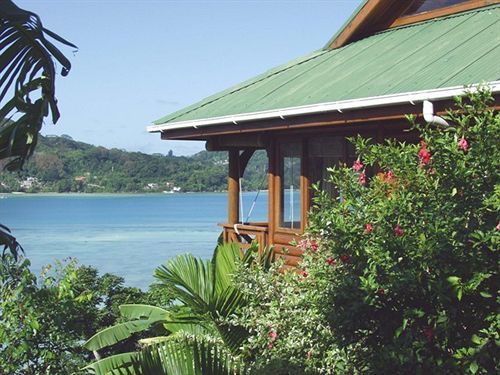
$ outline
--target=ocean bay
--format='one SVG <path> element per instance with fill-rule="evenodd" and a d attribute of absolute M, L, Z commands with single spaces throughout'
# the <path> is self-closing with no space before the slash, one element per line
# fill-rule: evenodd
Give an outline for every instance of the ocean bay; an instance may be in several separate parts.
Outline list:
<path fill-rule="evenodd" d="M 32 264 L 32 270 L 38 274 L 43 266 L 68 257 L 75 257 L 82 264 L 95 266 L 101 274 L 110 272 L 124 277 L 127 285 L 145 288 L 154 280 L 152 275 L 155 268 L 175 255 L 188 252 L 203 258 L 210 258 L 221 229 L 216 223 L 225 222 L 227 217 L 227 195 L 223 193 L 190 193 L 184 194 L 66 194 L 0 195 L 0 223 L 8 226 L 21 244 Z M 266 220 L 267 204 L 267 193 L 261 191 L 250 220 Z M 244 211 L 246 216 L 257 192 L 244 193 Z"/>

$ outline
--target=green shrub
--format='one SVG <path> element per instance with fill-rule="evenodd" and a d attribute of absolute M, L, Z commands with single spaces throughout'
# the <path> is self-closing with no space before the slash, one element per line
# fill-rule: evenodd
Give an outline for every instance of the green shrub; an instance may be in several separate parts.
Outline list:
<path fill-rule="evenodd" d="M 457 108 L 447 114 L 450 127 L 412 124 L 421 135 L 420 144 L 406 144 L 388 140 L 383 144 L 372 144 L 368 139 L 353 139 L 360 159 L 353 165 L 331 169 L 330 180 L 340 193 L 337 198 L 317 191 L 306 240 L 301 244 L 306 250 L 299 274 L 259 271 L 241 272 L 239 278 L 250 301 L 241 318 L 253 334 L 246 347 L 249 357 L 264 367 L 274 363 L 289 364 L 291 374 L 297 368 L 306 373 L 493 373 L 499 370 L 498 350 L 499 336 L 498 293 L 498 247 L 500 236 L 499 209 L 500 205 L 499 164 L 500 115 L 488 107 L 493 97 L 487 90 L 480 90 L 456 101 Z M 364 173 L 366 167 L 374 167 L 379 173 L 369 181 Z"/>

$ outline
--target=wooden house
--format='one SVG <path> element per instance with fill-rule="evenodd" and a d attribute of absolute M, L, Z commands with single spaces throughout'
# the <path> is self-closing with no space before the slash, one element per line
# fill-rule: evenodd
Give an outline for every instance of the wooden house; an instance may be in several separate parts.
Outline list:
<path fill-rule="evenodd" d="M 207 150 L 225 150 L 229 152 L 228 219 L 224 225 L 224 240 L 243 243 L 255 238 L 261 246 L 274 245 L 275 252 L 293 267 L 300 259 L 301 251 L 289 244 L 304 232 L 311 203 L 311 184 L 321 180 L 326 174 L 326 168 L 342 163 L 352 164 L 355 158 L 352 146 L 346 141 L 346 137 L 358 134 L 380 141 L 388 137 L 417 142 L 419 136 L 403 131 L 409 127 L 404 115 L 411 114 L 436 122 L 436 115 L 449 106 L 454 96 L 463 94 L 465 85 L 488 84 L 493 91 L 498 105 L 500 86 L 500 0 L 365 0 L 324 48 L 285 64 L 155 121 L 148 131 L 161 133 L 161 138 L 171 140 L 205 140 Z M 268 174 L 269 204 L 267 222 L 241 224 L 239 208 L 239 180 L 252 154 L 259 149 L 266 149 L 269 163 Z"/>

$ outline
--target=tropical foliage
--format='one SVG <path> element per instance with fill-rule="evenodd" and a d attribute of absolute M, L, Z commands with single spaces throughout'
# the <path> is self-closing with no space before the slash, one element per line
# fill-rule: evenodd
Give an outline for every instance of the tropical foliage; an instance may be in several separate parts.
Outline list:
<path fill-rule="evenodd" d="M 75 260 L 46 267 L 38 279 L 29 269 L 29 261 L 21 256 L 16 261 L 10 253 L 5 255 L 0 267 L 0 374 L 68 374 L 76 371 L 91 359 L 91 354 L 81 346 L 83 340 L 97 330 L 118 322 L 119 318 L 118 306 L 133 301 L 139 303 L 149 303 L 165 307 L 171 303 L 167 292 L 162 291 L 161 299 L 154 286 L 146 293 L 137 288 L 125 287 L 123 278 L 110 274 L 99 276 L 95 268 L 77 265 Z M 135 344 L 129 339 L 113 350 L 131 350 Z"/>
<path fill-rule="evenodd" d="M 269 267 L 271 252 L 256 257 L 257 248 L 252 246 L 241 259 L 239 247 L 233 243 L 217 246 L 211 261 L 204 261 L 196 258 L 189 254 L 178 256 L 156 270 L 155 275 L 163 289 L 177 299 L 178 304 L 166 309 L 144 305 L 124 305 L 120 307 L 121 314 L 127 321 L 98 332 L 85 343 L 86 348 L 95 352 L 116 344 L 138 332 L 149 329 L 159 336 L 139 340 L 140 351 L 120 354 L 101 359 L 88 366 L 87 370 L 102 374 L 109 373 L 114 370 L 142 374 L 158 373 L 173 374 L 222 374 L 245 373 L 247 369 L 241 358 L 240 348 L 249 333 L 239 325 L 231 322 L 232 318 L 245 303 L 243 296 L 233 283 L 235 273 L 240 267 L 251 268 L 256 263 Z"/>

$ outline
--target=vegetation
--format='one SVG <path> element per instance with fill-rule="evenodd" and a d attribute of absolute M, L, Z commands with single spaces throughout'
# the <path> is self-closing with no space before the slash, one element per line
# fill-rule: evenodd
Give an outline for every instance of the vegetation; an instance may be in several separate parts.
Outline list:
<path fill-rule="evenodd" d="M 72 140 L 69 136 L 55 137 L 40 137 L 39 145 L 32 158 L 27 162 L 23 171 L 19 173 L 0 172 L 0 191 L 7 192 L 16 191 L 39 192 L 84 192 L 88 193 L 135 192 L 154 192 L 171 191 L 176 187 L 183 191 L 223 191 L 227 189 L 227 152 L 211 153 L 204 151 L 189 157 L 178 157 L 169 152 L 167 156 L 156 154 L 152 155 L 94 146 Z M 264 151 L 257 151 L 245 171 L 243 186 L 244 190 L 255 190 L 262 186 L 266 176 L 267 158 Z"/>
<path fill-rule="evenodd" d="M 212 261 L 204 261 L 189 255 L 178 256 L 156 270 L 155 276 L 160 283 L 158 287 L 175 297 L 179 303 L 167 309 L 154 306 L 140 305 L 124 305 L 120 307 L 121 314 L 129 321 L 114 326 L 97 333 L 84 344 L 86 348 L 95 352 L 116 344 L 137 332 L 153 327 L 159 336 L 140 340 L 141 351 L 124 353 L 100 359 L 87 367 L 88 371 L 103 374 L 119 370 L 123 373 L 166 374 L 174 373 L 185 374 L 222 374 L 245 373 L 247 367 L 242 360 L 240 346 L 249 334 L 241 325 L 230 323 L 230 319 L 245 303 L 239 288 L 235 288 L 234 279 L 238 267 L 250 268 L 257 263 L 264 267 L 268 267 L 271 261 L 269 252 L 255 259 L 256 247 L 250 249 L 241 260 L 239 246 L 226 244 L 217 246 Z"/>
<path fill-rule="evenodd" d="M 500 206 L 499 159 L 500 114 L 486 106 L 492 101 L 489 92 L 481 91 L 457 102 L 457 109 L 446 116 L 451 126 L 442 127 L 414 125 L 423 138 L 420 144 L 412 145 L 390 141 L 377 146 L 359 138 L 354 141 L 360 158 L 352 167 L 332 168 L 330 180 L 342 194 L 340 198 L 317 192 L 307 239 L 298 244 L 306 250 L 300 272 L 282 275 L 278 272 L 238 272 L 237 278 L 248 303 L 235 320 L 254 334 L 242 345 L 261 373 L 411 373 L 482 374 L 499 372 L 500 360 L 498 353 L 500 315 L 498 311 L 498 254 L 500 235 L 499 212 Z M 363 172 L 367 166 L 377 166 L 380 173 L 369 182 Z"/>
<path fill-rule="evenodd" d="M 92 355 L 82 347 L 81 342 L 96 331 L 120 321 L 119 305 L 133 302 L 154 304 L 158 306 L 168 306 L 173 299 L 164 291 L 159 295 L 156 285 L 151 286 L 149 291 L 145 292 L 137 288 L 125 287 L 123 278 L 110 274 L 99 276 L 95 268 L 87 266 L 80 266 L 73 260 L 46 267 L 39 279 L 29 270 L 29 261 L 21 257 L 17 260 L 7 253 L 0 265 L 0 350 L 0 374 L 66 374 L 75 372 L 91 359 Z M 128 340 L 113 350 L 130 350 L 134 348 L 134 341 Z"/>

